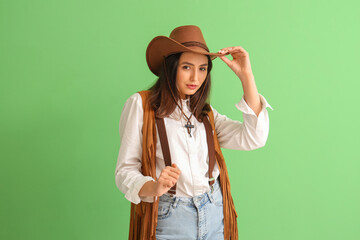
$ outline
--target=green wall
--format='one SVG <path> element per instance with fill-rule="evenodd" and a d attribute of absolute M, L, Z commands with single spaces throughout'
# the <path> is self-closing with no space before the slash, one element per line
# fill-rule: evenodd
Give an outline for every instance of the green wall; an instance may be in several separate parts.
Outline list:
<path fill-rule="evenodd" d="M 253 151 L 224 150 L 232 185 L 232 191 L 238 215 L 239 237 L 244 240 L 360 240 L 360 166 L 358 148 L 359 124 L 358 95 L 360 84 L 358 71 L 360 61 L 359 2 L 354 0 L 336 1 L 315 0 L 293 1 L 280 0 L 268 1 L 204 1 L 197 0 L 167 1 L 62 0 L 5 1 L 0 0 L 0 122 L 1 126 L 0 177 L 0 238 L 8 240 L 17 239 L 87 239 L 127 239 L 130 205 L 115 185 L 114 174 L 119 146 L 118 124 L 125 100 L 135 92 L 149 87 L 156 79 L 146 65 L 145 50 L 151 39 L 158 35 L 169 35 L 172 29 L 181 25 L 195 24 L 201 28 L 211 52 L 229 46 L 241 46 L 248 50 L 259 93 L 265 96 L 274 111 L 269 110 L 270 132 L 266 146 Z M 225 63 L 215 58 L 212 74 L 213 83 L 211 103 L 220 113 L 242 121 L 242 114 L 233 106 L 242 98 L 241 82 Z"/>

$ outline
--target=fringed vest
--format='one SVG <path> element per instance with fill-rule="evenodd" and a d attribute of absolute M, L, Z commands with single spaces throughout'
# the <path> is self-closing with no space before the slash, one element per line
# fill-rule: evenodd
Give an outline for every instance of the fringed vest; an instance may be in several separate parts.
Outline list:
<path fill-rule="evenodd" d="M 149 91 L 140 91 L 143 105 L 143 124 L 142 133 L 143 137 L 142 148 L 142 174 L 145 176 L 150 176 L 156 179 L 156 151 L 157 135 L 155 121 L 155 113 L 148 101 Z M 138 204 L 131 203 L 130 227 L 129 236 L 129 240 L 156 240 L 156 229 L 157 223 L 159 198 L 154 197 L 154 202 L 150 203 L 142 201 Z M 237 216 L 230 190 L 230 184 L 225 161 L 216 134 L 214 135 L 214 139 L 216 162 L 220 171 L 219 178 L 223 196 L 224 229 L 224 240 L 238 240 Z M 214 132 L 215 133 L 214 116 L 212 110 L 208 114 L 211 126 Z"/>

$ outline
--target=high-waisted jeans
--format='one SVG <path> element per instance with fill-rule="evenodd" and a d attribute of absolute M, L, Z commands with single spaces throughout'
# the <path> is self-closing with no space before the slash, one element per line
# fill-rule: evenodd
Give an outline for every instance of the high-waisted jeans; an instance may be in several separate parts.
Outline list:
<path fill-rule="evenodd" d="M 171 196 L 166 194 L 162 195 L 159 199 L 158 218 L 158 222 L 156 230 L 156 240 L 169 240 L 173 239 L 180 240 L 224 240 L 223 208 L 223 200 L 218 178 L 214 184 L 213 191 L 210 191 L 198 196 L 192 197 L 181 197 Z"/>

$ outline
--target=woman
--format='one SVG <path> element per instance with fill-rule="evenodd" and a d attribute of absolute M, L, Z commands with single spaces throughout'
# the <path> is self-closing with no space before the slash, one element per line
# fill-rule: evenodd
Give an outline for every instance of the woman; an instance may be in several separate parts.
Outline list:
<path fill-rule="evenodd" d="M 120 130 L 121 144 L 115 173 L 116 185 L 131 203 L 131 211 L 129 239 L 238 239 L 237 230 L 236 213 L 230 190 L 230 185 L 225 163 L 220 147 L 241 150 L 253 150 L 264 146 L 268 136 L 269 122 L 266 107 L 271 107 L 262 95 L 258 93 L 252 72 L 248 53 L 241 46 L 224 48 L 217 53 L 210 53 L 199 27 L 192 25 L 176 27 L 168 37 L 164 36 L 155 37 L 148 45 L 146 57 L 149 68 L 159 79 L 149 90 L 133 94 L 125 103 L 120 120 Z M 241 100 L 236 106 L 243 114 L 243 122 L 232 120 L 220 114 L 206 102 L 210 91 L 212 62 L 217 57 L 221 58 L 239 78 L 242 83 L 244 94 Z M 231 53 L 232 61 L 224 56 Z"/>

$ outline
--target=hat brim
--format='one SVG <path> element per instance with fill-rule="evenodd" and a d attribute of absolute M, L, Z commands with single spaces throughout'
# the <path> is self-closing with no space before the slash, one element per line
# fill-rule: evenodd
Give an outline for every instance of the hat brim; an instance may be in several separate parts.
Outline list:
<path fill-rule="evenodd" d="M 230 53 L 212 53 L 208 52 L 204 49 L 205 50 L 198 50 L 192 49 L 183 45 L 175 40 L 165 36 L 158 36 L 152 39 L 147 48 L 146 53 L 146 59 L 149 69 L 157 76 L 159 76 L 160 72 L 161 65 L 164 57 L 168 56 L 168 55 L 180 52 L 192 52 L 211 56 L 210 57 L 212 61 L 219 56 L 224 56 Z"/>

